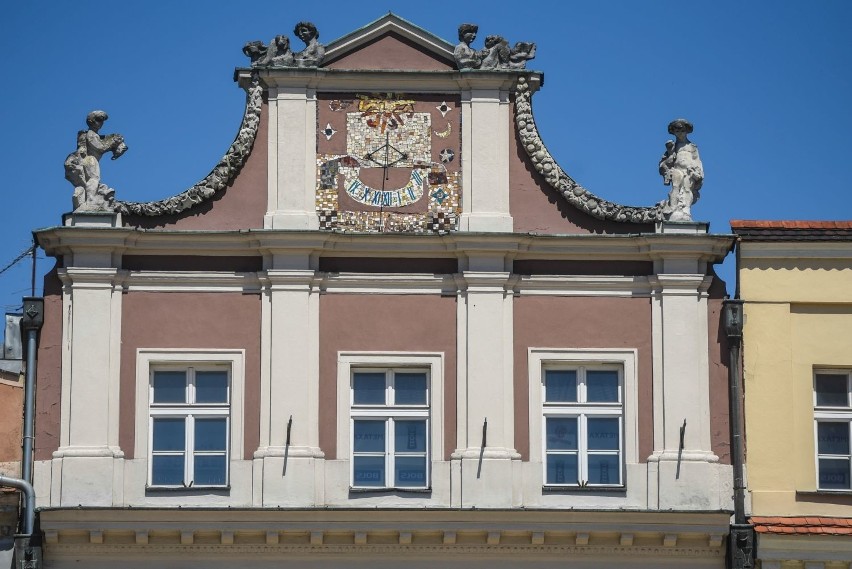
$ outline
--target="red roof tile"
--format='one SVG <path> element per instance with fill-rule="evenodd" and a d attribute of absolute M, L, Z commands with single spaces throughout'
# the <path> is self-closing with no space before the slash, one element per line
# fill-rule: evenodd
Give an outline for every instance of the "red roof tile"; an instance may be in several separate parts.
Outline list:
<path fill-rule="evenodd" d="M 852 229 L 852 221 L 847 220 L 831 221 L 805 220 L 730 220 L 731 228 L 738 229 L 801 229 L 805 230 L 834 229 Z"/>
<path fill-rule="evenodd" d="M 758 533 L 782 534 L 852 535 L 852 518 L 812 517 L 769 517 L 755 516 L 749 519 Z"/>

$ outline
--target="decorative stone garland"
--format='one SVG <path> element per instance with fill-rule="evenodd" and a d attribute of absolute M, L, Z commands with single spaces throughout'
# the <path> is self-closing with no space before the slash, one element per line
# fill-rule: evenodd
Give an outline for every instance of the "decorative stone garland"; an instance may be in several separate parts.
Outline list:
<path fill-rule="evenodd" d="M 574 207 L 598 219 L 620 222 L 649 223 L 663 220 L 662 204 L 651 207 L 625 206 L 610 202 L 596 196 L 577 183 L 560 168 L 545 146 L 538 132 L 533 115 L 531 101 L 532 93 L 526 76 L 520 76 L 517 81 L 515 92 L 515 122 L 524 149 L 531 160 L 536 171 Z"/>
<path fill-rule="evenodd" d="M 116 201 L 115 211 L 126 215 L 157 216 L 180 213 L 208 200 L 228 187 L 244 165 L 251 152 L 259 127 L 262 102 L 262 87 L 256 74 L 247 90 L 244 116 L 237 136 L 223 157 L 206 177 L 184 192 L 163 200 L 150 202 L 138 202 Z"/>

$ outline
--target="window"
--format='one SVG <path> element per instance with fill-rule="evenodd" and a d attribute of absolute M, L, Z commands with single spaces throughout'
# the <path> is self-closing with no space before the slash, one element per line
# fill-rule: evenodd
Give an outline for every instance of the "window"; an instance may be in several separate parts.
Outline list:
<path fill-rule="evenodd" d="M 149 444 L 150 454 L 148 480 L 151 487 L 223 487 L 228 485 L 228 477 L 231 388 L 230 367 L 198 363 L 194 365 L 152 367 L 150 373 L 149 400 Z"/>
<path fill-rule="evenodd" d="M 849 371 L 822 370 L 815 372 L 814 383 L 814 405 L 817 478 L 818 490 L 852 490 L 852 452 L 850 446 L 852 423 L 852 379 Z"/>
<path fill-rule="evenodd" d="M 544 454 L 544 484 L 550 486 L 623 486 L 623 382 L 621 368 L 617 366 L 597 365 L 556 366 L 548 365 L 542 371 Z"/>
<path fill-rule="evenodd" d="M 353 368 L 351 376 L 351 487 L 356 488 L 399 488 L 424 489 L 429 487 L 430 410 L 429 373 L 427 369 L 406 368 L 376 369 Z"/>

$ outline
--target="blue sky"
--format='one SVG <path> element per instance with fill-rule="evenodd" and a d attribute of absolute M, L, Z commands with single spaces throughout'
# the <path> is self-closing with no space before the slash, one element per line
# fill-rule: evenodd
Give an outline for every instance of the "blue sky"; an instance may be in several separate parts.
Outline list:
<path fill-rule="evenodd" d="M 103 161 L 103 177 L 121 199 L 141 201 L 176 195 L 206 175 L 235 137 L 245 97 L 232 81 L 233 68 L 248 64 L 240 49 L 246 41 L 289 34 L 297 20 L 315 21 L 324 44 L 391 11 L 455 44 L 457 24 L 471 21 L 481 26 L 476 48 L 489 33 L 538 44 L 537 56 L 529 67 L 545 72 L 545 87 L 533 98 L 536 118 L 545 143 L 566 171 L 591 191 L 607 199 L 631 205 L 651 205 L 667 195 L 657 170 L 669 120 L 684 116 L 696 125 L 691 138 L 700 148 L 707 178 L 693 217 L 711 222 L 711 231 L 727 233 L 729 219 L 852 219 L 848 166 L 852 157 L 852 3 L 844 0 L 802 1 L 700 1 L 612 0 L 545 2 L 275 2 L 192 1 L 170 2 L 33 1 L 9 3 L 0 22 L 0 56 L 4 72 L 0 77 L 0 115 L 7 134 L 0 138 L 0 153 L 5 159 L 0 230 L 0 269 L 29 245 L 33 228 L 56 225 L 70 208 L 71 186 L 63 177 L 63 163 L 89 110 L 104 109 L 111 115 L 103 132 L 122 132 L 131 148 L 119 161 Z M 22 263 L 0 275 L 0 309 L 13 311 L 29 291 L 29 263 Z M 727 261 L 720 271 L 732 291 L 733 265 Z M 53 265 L 52 259 L 41 260 L 39 274 Z"/>

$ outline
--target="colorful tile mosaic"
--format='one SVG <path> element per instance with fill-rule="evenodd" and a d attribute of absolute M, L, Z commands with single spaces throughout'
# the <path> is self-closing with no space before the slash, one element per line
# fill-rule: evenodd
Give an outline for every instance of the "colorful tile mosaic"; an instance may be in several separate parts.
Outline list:
<path fill-rule="evenodd" d="M 453 129 L 449 118 L 443 135 L 432 130 L 432 121 L 437 116 L 439 120 L 453 109 L 446 101 L 424 108 L 425 101 L 400 94 L 374 95 L 356 95 L 351 99 L 332 99 L 327 106 L 331 112 L 346 112 L 345 129 L 345 153 L 341 142 L 330 141 L 337 131 L 329 121 L 319 133 L 329 144 L 317 145 L 334 151 L 317 154 L 317 175 L 316 208 L 321 228 L 346 232 L 444 232 L 456 230 L 461 209 L 461 177 L 454 164 L 449 171 L 447 165 L 453 162 L 457 152 L 451 148 L 433 149 L 433 134 L 440 138 L 448 138 Z M 385 180 L 398 180 L 392 188 L 385 187 Z M 401 174 L 407 176 L 407 182 L 400 184 Z"/>

